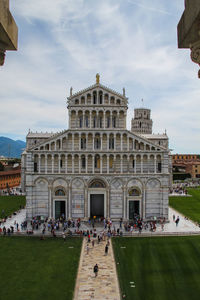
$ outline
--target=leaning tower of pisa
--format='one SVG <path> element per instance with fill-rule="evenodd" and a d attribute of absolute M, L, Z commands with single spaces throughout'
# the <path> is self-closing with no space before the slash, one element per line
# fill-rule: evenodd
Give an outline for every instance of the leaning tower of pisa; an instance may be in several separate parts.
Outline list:
<path fill-rule="evenodd" d="M 134 110 L 134 117 L 131 122 L 131 131 L 136 133 L 143 134 L 152 134 L 152 125 L 153 123 L 151 117 L 151 110 L 146 108 L 137 108 L 135 109 Z"/>

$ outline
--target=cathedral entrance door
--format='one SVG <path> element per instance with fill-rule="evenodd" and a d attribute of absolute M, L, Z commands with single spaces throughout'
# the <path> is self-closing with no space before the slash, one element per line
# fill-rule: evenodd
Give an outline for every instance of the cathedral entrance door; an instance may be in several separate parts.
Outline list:
<path fill-rule="evenodd" d="M 135 216 L 140 214 L 139 211 L 139 205 L 140 201 L 129 201 L 129 219 L 133 219 Z"/>
<path fill-rule="evenodd" d="M 64 201 L 55 201 L 55 219 L 57 219 L 63 216 L 66 217 L 66 211 L 65 206 L 66 202 Z"/>
<path fill-rule="evenodd" d="M 90 216 L 92 219 L 94 215 L 95 216 L 98 218 L 104 217 L 104 194 L 90 194 Z"/>

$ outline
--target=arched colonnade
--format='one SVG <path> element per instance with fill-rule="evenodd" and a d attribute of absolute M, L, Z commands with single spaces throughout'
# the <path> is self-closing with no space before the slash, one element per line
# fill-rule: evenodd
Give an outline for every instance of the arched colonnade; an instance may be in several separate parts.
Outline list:
<path fill-rule="evenodd" d="M 39 153 L 33 155 L 33 172 L 38 173 L 54 173 L 65 174 L 70 173 L 74 174 L 91 173 L 93 174 L 98 173 L 102 174 L 105 173 L 107 174 L 112 173 L 162 173 L 162 156 L 159 154 L 129 154 L 131 155 L 123 154 L 66 154 L 62 153 L 58 154 L 45 154 Z"/>

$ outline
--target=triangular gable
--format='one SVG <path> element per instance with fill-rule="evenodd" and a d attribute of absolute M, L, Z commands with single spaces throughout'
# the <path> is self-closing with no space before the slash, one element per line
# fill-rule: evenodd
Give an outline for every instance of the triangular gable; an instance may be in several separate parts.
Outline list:
<path fill-rule="evenodd" d="M 67 132 L 71 130 L 67 129 L 68 130 L 64 130 L 61 132 L 55 133 L 55 134 L 48 138 L 44 141 L 40 143 L 38 143 L 32 147 L 31 146 L 29 150 L 34 150 L 38 148 L 39 147 L 43 146 L 47 143 L 51 143 L 52 142 L 59 137 L 61 137 L 67 133 Z"/>
<path fill-rule="evenodd" d="M 128 100 L 128 98 L 124 96 L 124 95 L 113 90 L 101 84 L 95 84 L 91 86 L 89 86 L 89 87 L 78 92 L 67 98 L 69 100 L 71 100 L 79 96 L 81 96 L 81 95 L 91 91 L 94 89 L 101 89 L 107 92 L 114 94 L 114 95 L 123 99 Z"/>
<path fill-rule="evenodd" d="M 155 147 L 155 149 L 159 149 L 161 151 L 165 151 L 167 150 L 165 147 L 158 145 L 147 139 L 138 134 L 132 132 L 128 130 L 122 130 L 124 129 L 120 130 L 122 134 L 125 133 L 129 134 L 133 139 L 137 139 L 139 142 L 143 142 L 143 143 L 147 144 L 152 147 Z M 45 146 L 46 143 L 50 143 L 55 141 L 58 138 L 63 138 L 66 134 L 67 133 L 74 132 L 73 130 L 67 129 L 68 130 L 63 130 L 63 131 L 51 136 L 51 137 L 42 142 L 35 145 L 28 150 L 34 150 L 38 148 L 38 147 Z M 104 130 L 102 130 L 102 133 L 104 133 Z M 97 131 L 98 133 L 98 128 Z M 84 130 L 83 131 L 84 133 Z M 106 134 L 106 131 L 105 132 Z"/>

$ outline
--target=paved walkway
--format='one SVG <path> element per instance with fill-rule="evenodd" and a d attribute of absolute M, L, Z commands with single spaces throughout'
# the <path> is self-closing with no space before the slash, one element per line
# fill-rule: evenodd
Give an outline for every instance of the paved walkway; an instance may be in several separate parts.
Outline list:
<path fill-rule="evenodd" d="M 88 239 L 84 238 L 82 248 L 80 260 L 78 273 L 76 281 L 74 300 L 88 300 L 92 299 L 97 300 L 120 300 L 120 293 L 114 257 L 111 240 L 109 247 L 107 256 L 105 256 L 105 249 L 106 241 L 102 241 L 97 245 L 97 239 L 95 239 L 95 244 L 93 248 L 91 241 L 89 247 L 89 252 L 87 255 L 87 240 Z M 93 268 L 96 263 L 98 264 L 99 268 L 98 276 L 95 279 Z"/>
<path fill-rule="evenodd" d="M 148 228 L 147 232 L 144 228 L 141 235 L 145 234 L 156 235 L 156 233 L 160 234 L 163 233 L 163 235 L 168 233 L 173 234 L 181 234 L 181 232 L 192 234 L 190 233 L 200 234 L 200 227 L 196 225 L 193 221 L 185 219 L 184 215 L 170 207 L 169 208 L 169 223 L 166 223 L 163 232 L 160 224 L 157 224 L 157 227 L 156 232 L 150 232 Z M 16 230 L 15 226 L 14 225 L 15 222 L 19 224 L 19 229 L 21 233 L 21 224 L 26 218 L 26 209 L 22 209 L 21 211 L 16 214 L 18 215 L 12 215 L 12 217 L 7 219 L 5 223 L 2 223 L 0 227 L 3 228 L 4 225 L 7 228 L 11 227 L 9 226 L 14 226 L 15 230 Z M 89 226 L 88 223 L 81 223 L 80 231 L 81 230 L 86 230 L 84 231 L 91 230 L 93 226 Z M 95 226 L 97 234 L 103 230 L 103 224 L 96 224 L 96 226 Z M 180 221 L 177 227 L 175 223 L 173 220 L 173 214 L 177 218 L 178 215 L 180 217 Z M 38 230 L 34 230 L 34 234 L 41 234 L 42 230 L 42 225 Z M 115 226 L 116 229 L 119 228 L 119 222 L 113 222 L 112 230 Z M 131 236 L 131 232 L 126 232 L 122 227 L 123 234 L 129 235 L 130 234 Z M 59 235 L 62 234 L 62 230 L 58 232 L 55 233 Z M 45 235 L 50 235 L 50 232 L 46 231 Z M 29 223 L 27 228 L 31 229 L 30 223 Z M 75 228 L 71 228 L 71 231 L 74 232 Z M 136 235 L 139 232 L 135 232 Z M 26 233 L 26 230 L 23 231 Z M 134 231 L 133 234 L 134 236 Z"/>
<path fill-rule="evenodd" d="M 7 218 L 6 222 L 2 223 L 0 227 L 3 228 L 5 226 L 7 228 L 9 228 L 11 226 L 15 227 L 14 222 L 15 224 L 15 222 L 19 224 L 19 230 L 20 228 L 21 223 L 25 221 L 26 217 L 26 209 L 21 209 L 16 215 L 12 215 L 12 217 L 8 218 Z"/>
<path fill-rule="evenodd" d="M 199 232 L 200 234 L 200 229 L 193 221 L 185 219 L 184 215 L 170 207 L 169 208 L 169 223 L 165 224 L 164 228 L 164 232 L 178 233 L 185 232 Z M 178 215 L 180 219 L 178 226 L 176 226 L 176 224 L 173 220 L 173 216 L 174 214 L 176 219 Z M 160 231 L 162 230 L 160 226 L 158 227 L 158 231 Z"/>

